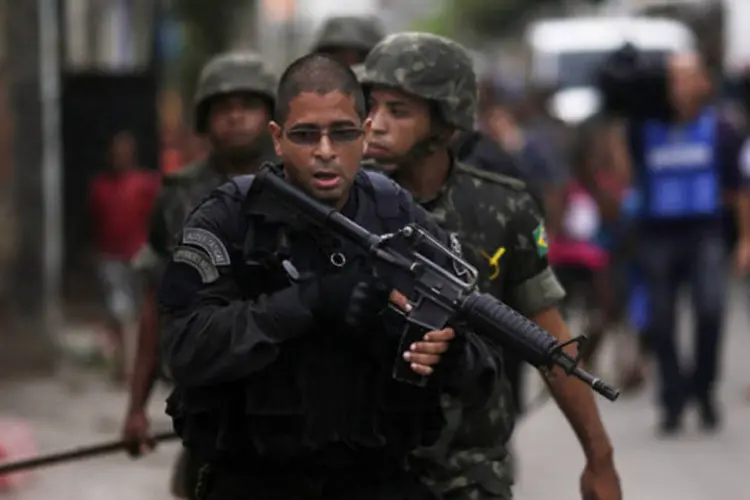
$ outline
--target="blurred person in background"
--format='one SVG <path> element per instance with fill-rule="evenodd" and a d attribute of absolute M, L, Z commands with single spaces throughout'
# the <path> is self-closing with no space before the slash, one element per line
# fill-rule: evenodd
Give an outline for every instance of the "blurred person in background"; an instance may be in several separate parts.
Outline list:
<path fill-rule="evenodd" d="M 94 249 L 98 257 L 98 271 L 106 307 L 108 331 L 114 343 L 114 375 L 116 380 L 124 382 L 129 366 L 127 347 L 131 344 L 126 337 L 137 317 L 142 292 L 138 277 L 128 264 L 147 239 L 147 224 L 159 186 L 159 173 L 139 169 L 135 139 L 130 132 L 121 131 L 112 138 L 106 168 L 92 179 L 89 189 L 89 207 L 93 225 Z"/>
<path fill-rule="evenodd" d="M 380 21 L 374 17 L 341 16 L 328 18 L 319 30 L 309 52 L 325 54 L 332 57 L 342 63 L 351 66 L 361 65 L 369 52 L 386 34 Z"/>
<path fill-rule="evenodd" d="M 205 65 L 200 76 L 194 101 L 194 127 L 197 134 L 205 137 L 210 149 L 208 156 L 164 178 L 148 227 L 148 238 L 132 262 L 133 268 L 144 275 L 147 282 L 147 295 L 142 310 L 136 366 L 130 389 L 129 400 L 123 431 L 123 439 L 129 444 L 131 456 L 137 456 L 148 451 L 153 445 L 149 435 L 149 425 L 146 408 L 158 370 L 158 324 L 155 300 L 155 291 L 174 244 L 173 235 L 177 234 L 189 212 L 214 189 L 232 177 L 254 172 L 264 161 L 273 159 L 272 141 L 267 126 L 273 112 L 277 80 L 257 53 L 251 52 L 231 52 L 216 56 Z M 180 498 L 186 498 L 193 490 L 197 467 L 184 452 L 180 457 L 173 481 L 173 493 Z"/>
<path fill-rule="evenodd" d="M 167 175 L 179 171 L 184 165 L 185 135 L 182 130 L 171 127 L 163 127 L 161 134 L 161 140 L 160 161 L 162 173 Z"/>
<path fill-rule="evenodd" d="M 688 403 L 697 403 L 703 429 L 714 430 L 721 424 L 715 401 L 728 274 L 723 219 L 727 200 L 734 200 L 739 234 L 734 256 L 737 268 L 745 273 L 750 265 L 750 178 L 740 167 L 741 136 L 731 122 L 719 113 L 713 103 L 713 85 L 700 55 L 693 53 L 672 54 L 650 65 L 627 47 L 613 55 L 605 67 L 601 84 L 608 107 L 625 113 L 628 118 L 626 142 L 631 160 L 638 261 L 649 295 L 649 334 L 660 377 L 662 419 L 659 426 L 660 433 L 671 435 L 681 430 L 683 413 Z M 693 367 L 689 371 L 678 358 L 676 346 L 676 310 L 679 287 L 690 284 L 696 329 Z M 582 178 L 587 188 L 601 201 L 605 211 L 619 213 L 618 201 L 598 186 L 594 169 L 588 168 Z"/>
<path fill-rule="evenodd" d="M 575 126 L 572 137 L 571 183 L 581 206 L 569 206 L 565 212 L 567 239 L 580 231 L 588 219 L 590 230 L 586 238 L 571 238 L 584 241 L 592 247 L 592 259 L 598 252 L 608 263 L 604 270 L 605 281 L 600 278 L 592 290 L 601 315 L 603 329 L 620 328 L 617 362 L 623 391 L 637 390 L 645 380 L 648 354 L 647 311 L 647 293 L 642 277 L 634 260 L 633 247 L 632 220 L 636 198 L 630 189 L 632 169 L 630 155 L 624 140 L 626 123 L 621 119 L 598 112 Z M 579 177 L 582 172 L 594 172 L 599 191 L 593 193 L 583 188 L 586 180 Z M 609 207 L 599 205 L 603 193 L 608 201 L 614 200 L 617 213 L 605 212 Z M 600 341 L 596 339 L 589 348 L 594 351 Z M 560 247 L 560 259 L 565 258 Z"/>
<path fill-rule="evenodd" d="M 371 125 L 367 138 L 366 157 L 395 167 L 390 176 L 407 189 L 443 229 L 454 233 L 468 260 L 479 270 L 479 289 L 497 297 L 539 324 L 562 342 L 569 339 L 569 333 L 555 305 L 566 295 L 547 263 L 547 246 L 542 211 L 527 190 L 525 184 L 509 176 L 483 170 L 457 160 L 450 148 L 457 132 L 474 130 L 478 96 L 471 59 L 463 47 L 448 39 L 424 33 L 398 33 L 385 38 L 367 57 L 361 82 L 369 96 Z M 443 407 L 449 423 L 438 443 L 442 444 L 415 452 L 415 466 L 423 478 L 447 500 L 506 500 L 512 498 L 513 466 L 506 446 L 516 417 L 509 388 L 502 383 L 487 409 L 471 412 L 454 399 L 446 398 Z M 581 483 L 583 499 L 618 500 L 622 497 L 614 465 L 612 447 L 589 389 L 571 378 L 561 376 L 544 378 L 579 439 L 587 460 Z M 507 349 L 503 351 L 504 360 L 514 355 Z"/>
<path fill-rule="evenodd" d="M 159 111 L 161 119 L 160 136 L 160 167 L 162 174 L 170 174 L 179 170 L 186 163 L 183 158 L 184 152 L 186 135 L 181 116 L 182 101 L 178 92 L 174 91 L 165 91 L 160 96 L 160 109 Z"/>
<path fill-rule="evenodd" d="M 743 144 L 740 155 L 740 166 L 742 171 L 745 176 L 750 177 L 750 137 L 747 137 Z M 733 234 L 734 239 L 738 239 L 742 231 L 735 224 L 735 234 Z M 745 390 L 745 398 L 750 402 L 750 383 Z M 748 274 L 750 274 L 750 270 L 747 268 L 741 268 L 743 278 L 747 278 Z M 748 85 L 750 88 L 750 73 L 749 71 L 748 81 Z M 740 205 L 741 201 L 738 199 L 733 202 Z M 745 97 L 749 98 L 750 96 Z"/>
<path fill-rule="evenodd" d="M 731 95 L 735 119 L 738 127 L 743 131 L 746 138 L 740 154 L 740 164 L 742 172 L 746 175 L 750 175 L 750 64 L 744 68 L 742 72 L 733 79 L 732 84 L 732 91 Z M 726 225 L 727 240 L 731 246 L 738 240 L 740 231 L 738 226 L 736 217 L 734 217 L 735 210 L 727 210 Z M 750 401 L 750 385 L 747 386 L 745 393 L 746 400 Z M 737 199 L 732 201 L 736 203 Z"/>
<path fill-rule="evenodd" d="M 534 168 L 527 163 L 528 159 L 524 157 L 524 141 L 520 127 L 513 114 L 513 106 L 517 105 L 522 96 L 521 89 L 503 85 L 488 77 L 480 81 L 477 121 L 475 129 L 459 132 L 454 140 L 453 153 L 459 161 L 492 172 L 518 179 L 523 181 L 540 207 L 544 208 L 542 191 L 535 180 Z"/>
<path fill-rule="evenodd" d="M 562 212 L 564 192 L 571 175 L 570 167 L 571 153 L 571 132 L 564 124 L 549 113 L 548 104 L 554 89 L 532 87 L 527 88 L 514 107 L 512 115 L 521 131 L 522 139 L 521 157 L 528 166 L 533 180 L 542 192 L 550 231 L 554 232 L 559 226 Z"/>
<path fill-rule="evenodd" d="M 627 151 L 612 140 L 620 130 L 610 120 L 598 115 L 578 124 L 571 124 L 568 132 L 571 168 L 559 199 L 555 198 L 555 208 L 549 210 L 556 215 L 550 218 L 550 260 L 564 285 L 571 292 L 570 297 L 579 299 L 583 302 L 586 325 L 585 330 L 588 340 L 584 349 L 584 360 L 592 366 L 593 357 L 606 333 L 619 325 L 623 317 L 622 298 L 618 293 L 618 284 L 621 280 L 619 239 L 621 235 L 617 220 L 613 223 L 604 217 L 596 200 L 577 177 L 577 171 L 590 169 L 595 171 L 595 180 L 599 189 L 613 199 L 621 199 L 630 181 L 622 172 L 627 166 Z"/>

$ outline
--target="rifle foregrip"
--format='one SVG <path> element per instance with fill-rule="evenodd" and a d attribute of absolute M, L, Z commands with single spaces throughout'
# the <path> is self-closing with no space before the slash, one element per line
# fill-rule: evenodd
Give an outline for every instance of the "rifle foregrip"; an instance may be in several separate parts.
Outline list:
<path fill-rule="evenodd" d="M 505 347 L 511 348 L 524 358 L 529 363 L 538 367 L 550 364 L 550 354 L 557 344 L 556 339 L 547 332 L 519 313 L 489 294 L 472 293 L 464 300 L 461 308 L 466 322 L 479 334 Z"/>

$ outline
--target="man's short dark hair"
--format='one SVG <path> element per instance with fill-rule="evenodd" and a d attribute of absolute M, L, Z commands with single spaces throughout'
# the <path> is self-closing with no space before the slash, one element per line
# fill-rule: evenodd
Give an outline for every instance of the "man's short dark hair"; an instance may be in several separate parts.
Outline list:
<path fill-rule="evenodd" d="M 274 118 L 277 123 L 283 124 L 288 117 L 290 102 L 302 92 L 314 92 L 322 95 L 337 91 L 352 97 L 354 101 L 356 111 L 360 119 L 364 120 L 366 116 L 366 105 L 364 95 L 356 76 L 349 67 L 324 54 L 314 53 L 303 56 L 291 63 L 284 72 L 279 80 Z"/>

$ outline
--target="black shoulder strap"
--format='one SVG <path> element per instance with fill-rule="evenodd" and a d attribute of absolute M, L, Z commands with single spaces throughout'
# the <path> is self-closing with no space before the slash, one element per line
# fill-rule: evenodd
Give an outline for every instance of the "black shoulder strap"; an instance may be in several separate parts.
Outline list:
<path fill-rule="evenodd" d="M 230 181 L 217 188 L 218 191 L 232 197 L 238 196 L 244 199 L 252 186 L 255 176 L 251 174 L 245 175 L 235 177 Z"/>
<path fill-rule="evenodd" d="M 370 171 L 360 171 L 365 181 L 364 183 L 373 196 L 376 206 L 378 217 L 382 219 L 384 224 L 384 230 L 387 232 L 394 232 L 411 222 L 408 207 L 404 206 L 404 196 L 403 189 L 394 181 L 381 173 Z"/>

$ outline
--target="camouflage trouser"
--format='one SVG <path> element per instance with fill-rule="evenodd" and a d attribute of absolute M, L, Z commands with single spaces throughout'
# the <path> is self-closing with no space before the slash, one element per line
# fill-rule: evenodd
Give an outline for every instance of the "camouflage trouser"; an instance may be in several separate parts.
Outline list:
<path fill-rule="evenodd" d="M 487 461 L 467 470 L 461 477 L 455 477 L 447 483 L 432 484 L 433 489 L 442 492 L 442 500 L 509 500 L 513 498 L 512 492 L 513 480 L 513 457 L 508 453 L 504 457 Z"/>
<path fill-rule="evenodd" d="M 485 409 L 466 414 L 460 401 L 445 394 L 441 401 L 446 424 L 438 440 L 431 446 L 415 450 L 410 459 L 411 466 L 422 481 L 445 500 L 508 500 L 512 498 L 513 472 L 513 461 L 506 444 L 513 428 L 513 411 L 508 378 L 502 377 Z"/>

